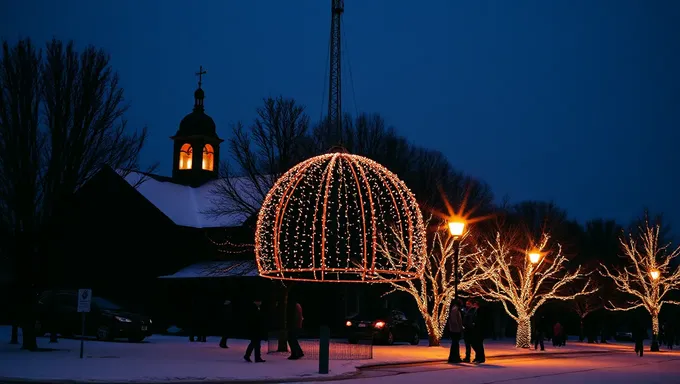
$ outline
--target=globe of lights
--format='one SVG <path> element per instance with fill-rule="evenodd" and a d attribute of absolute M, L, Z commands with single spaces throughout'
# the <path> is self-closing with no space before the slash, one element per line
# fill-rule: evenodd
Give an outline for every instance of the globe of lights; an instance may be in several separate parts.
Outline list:
<path fill-rule="evenodd" d="M 255 238 L 255 252 L 258 269 L 261 276 L 274 279 L 328 282 L 374 282 L 407 280 L 419 277 L 424 269 L 425 230 L 422 216 L 414 195 L 397 176 L 376 162 L 364 157 L 343 152 L 336 152 L 313 157 L 296 165 L 277 180 L 265 199 L 258 216 Z M 399 252 L 383 252 L 388 245 Z"/>

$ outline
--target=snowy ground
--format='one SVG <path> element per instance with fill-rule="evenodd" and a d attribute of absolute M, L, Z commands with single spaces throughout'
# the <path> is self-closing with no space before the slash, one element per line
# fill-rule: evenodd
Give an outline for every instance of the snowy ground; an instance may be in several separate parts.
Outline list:
<path fill-rule="evenodd" d="M 266 343 L 263 343 L 263 355 L 267 362 L 262 364 L 246 363 L 242 358 L 247 342 L 243 340 L 231 340 L 229 349 L 224 350 L 217 347 L 218 338 L 209 338 L 208 343 L 189 343 L 185 337 L 163 336 L 153 336 L 143 343 L 85 341 L 85 359 L 79 359 L 79 340 L 60 339 L 59 344 L 49 344 L 46 338 L 39 339 L 39 346 L 59 349 L 51 352 L 34 352 L 20 351 L 19 346 L 7 344 L 1 340 L 9 340 L 10 327 L 0 327 L 0 383 L 5 379 L 29 379 L 47 382 L 61 381 L 137 382 L 261 380 L 308 379 L 318 377 L 318 360 L 310 358 L 289 362 L 286 355 L 266 354 Z M 394 363 L 419 362 L 446 359 L 448 352 L 448 346 L 429 348 L 424 340 L 420 346 L 400 345 L 375 347 L 373 360 L 330 361 L 330 376 L 345 376 L 354 374 L 359 366 Z M 487 355 L 490 362 L 495 357 L 525 355 L 537 356 L 555 353 L 567 353 L 632 350 L 632 346 L 608 345 L 592 345 L 569 342 L 566 348 L 554 349 L 549 346 L 545 352 L 537 352 L 514 348 L 513 344 L 509 341 L 486 343 Z"/>

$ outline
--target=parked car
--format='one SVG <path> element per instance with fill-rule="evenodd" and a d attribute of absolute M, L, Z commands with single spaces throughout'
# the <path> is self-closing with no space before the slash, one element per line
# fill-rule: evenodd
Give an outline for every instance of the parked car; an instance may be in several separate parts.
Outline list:
<path fill-rule="evenodd" d="M 126 338 L 131 342 L 140 342 L 150 335 L 152 321 L 149 317 L 126 310 L 122 307 L 102 297 L 92 296 L 90 312 L 86 314 L 85 329 L 85 336 L 95 336 L 99 340 L 109 341 L 118 338 Z M 76 291 L 48 291 L 41 295 L 38 302 L 36 329 L 38 335 L 45 335 L 53 330 L 65 337 L 81 334 L 82 324 L 82 314 L 77 312 L 78 300 Z"/>
<path fill-rule="evenodd" d="M 345 326 L 349 343 L 355 344 L 362 340 L 371 340 L 375 343 L 382 343 L 390 345 L 396 342 L 407 342 L 413 345 L 417 345 L 420 340 L 420 329 L 415 321 L 407 319 L 403 312 L 396 310 L 388 310 L 380 313 L 376 316 L 360 314 L 347 319 L 346 320 Z"/>

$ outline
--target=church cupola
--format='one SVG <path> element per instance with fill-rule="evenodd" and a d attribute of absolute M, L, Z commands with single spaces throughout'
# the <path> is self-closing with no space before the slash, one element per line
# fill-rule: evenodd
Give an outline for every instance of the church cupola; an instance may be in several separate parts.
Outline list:
<path fill-rule="evenodd" d="M 219 159 L 219 147 L 223 140 L 216 135 L 216 126 L 212 118 L 205 113 L 204 103 L 205 93 L 202 87 L 202 76 L 207 73 L 202 66 L 196 74 L 199 78 L 198 87 L 194 93 L 195 99 L 193 111 L 182 119 L 175 135 L 171 137 L 174 142 L 172 178 L 175 182 L 196 187 L 218 177 Z"/>

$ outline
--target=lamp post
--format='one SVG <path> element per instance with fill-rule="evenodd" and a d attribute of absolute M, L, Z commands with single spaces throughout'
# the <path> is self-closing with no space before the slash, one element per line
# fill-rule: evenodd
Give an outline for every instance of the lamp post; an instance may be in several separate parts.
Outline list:
<path fill-rule="evenodd" d="M 658 313 L 652 313 L 653 322 L 652 337 L 652 342 L 651 346 L 650 351 L 655 352 L 659 352 L 658 335 Z M 649 273 L 652 280 L 654 299 L 658 298 L 659 289 L 658 282 L 661 272 L 657 269 L 651 269 Z"/>
<path fill-rule="evenodd" d="M 459 268 L 460 244 L 460 237 L 464 234 L 466 225 L 465 221 L 458 219 L 449 222 L 449 229 L 450 233 L 453 238 L 454 254 L 454 298 L 457 302 L 458 298 Z"/>

